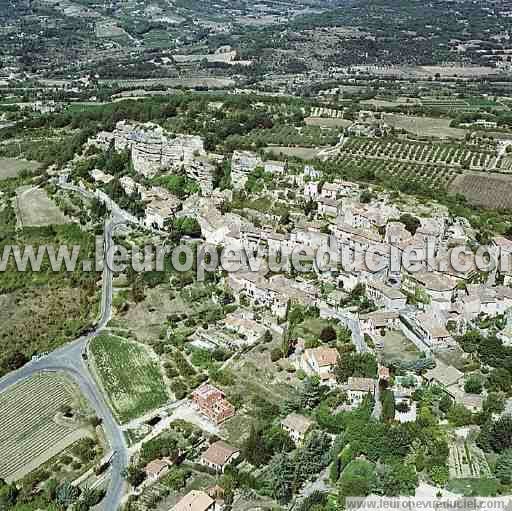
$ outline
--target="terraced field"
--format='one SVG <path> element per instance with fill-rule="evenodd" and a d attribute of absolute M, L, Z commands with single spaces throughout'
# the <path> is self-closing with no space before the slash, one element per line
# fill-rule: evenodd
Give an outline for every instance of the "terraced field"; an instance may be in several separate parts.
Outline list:
<path fill-rule="evenodd" d="M 165 404 L 169 398 L 165 383 L 158 360 L 152 357 L 147 348 L 140 344 L 118 337 L 103 335 L 95 338 L 91 345 L 94 367 L 109 399 L 112 409 L 121 422 L 127 422 Z"/>
<path fill-rule="evenodd" d="M 10 481 L 19 479 L 63 450 L 76 441 L 82 436 L 79 423 L 66 423 L 55 420 L 61 406 L 76 403 L 78 392 L 74 385 L 63 376 L 52 374 L 40 374 L 22 382 L 0 396 L 0 477 Z"/>

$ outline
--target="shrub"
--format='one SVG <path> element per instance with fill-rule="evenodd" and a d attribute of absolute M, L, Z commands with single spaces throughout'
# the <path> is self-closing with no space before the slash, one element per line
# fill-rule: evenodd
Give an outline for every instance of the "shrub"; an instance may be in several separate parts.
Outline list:
<path fill-rule="evenodd" d="M 282 353 L 281 349 L 277 348 L 275 348 L 271 350 L 271 358 L 272 362 L 276 362 L 281 359 L 282 355 Z"/>

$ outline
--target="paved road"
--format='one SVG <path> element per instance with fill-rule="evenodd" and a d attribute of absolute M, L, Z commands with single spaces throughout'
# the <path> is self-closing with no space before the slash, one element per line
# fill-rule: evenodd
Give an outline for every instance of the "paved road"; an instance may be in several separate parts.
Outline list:
<path fill-rule="evenodd" d="M 110 447 L 115 454 L 112 462 L 110 482 L 105 498 L 98 508 L 107 511 L 114 511 L 120 507 L 121 501 L 126 489 L 122 473 L 129 461 L 128 448 L 122 430 L 116 422 L 108 405 L 82 357 L 82 353 L 86 351 L 88 344 L 108 323 L 111 317 L 112 297 L 112 274 L 110 270 L 111 260 L 104 265 L 101 307 L 101 315 L 95 330 L 89 334 L 78 339 L 55 351 L 43 358 L 29 363 L 17 371 L 10 373 L 0 380 L 0 393 L 5 391 L 12 386 L 40 372 L 64 372 L 72 377 L 97 414 L 103 421 L 103 425 Z M 112 259 L 112 251 L 107 250 L 113 245 L 113 231 L 120 222 L 119 218 L 111 218 L 105 223 L 104 240 L 105 254 L 109 254 Z"/>
<path fill-rule="evenodd" d="M 330 307 L 321 307 L 321 316 L 338 320 L 350 330 L 352 334 L 352 341 L 354 344 L 358 353 L 366 353 L 371 351 L 365 341 L 358 319 L 349 313 L 340 312 Z"/>
<path fill-rule="evenodd" d="M 374 398 L 375 404 L 374 402 L 374 407 L 372 413 L 372 417 L 375 419 L 380 420 L 382 415 L 382 406 L 381 399 L 380 384 L 378 383 L 376 387 L 376 390 Z"/>

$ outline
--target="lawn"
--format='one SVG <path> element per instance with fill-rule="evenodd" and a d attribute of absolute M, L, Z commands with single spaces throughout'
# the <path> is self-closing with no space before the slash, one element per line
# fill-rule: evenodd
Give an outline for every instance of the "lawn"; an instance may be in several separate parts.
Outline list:
<path fill-rule="evenodd" d="M 413 361 L 417 359 L 420 353 L 414 344 L 410 341 L 399 331 L 388 331 L 384 337 L 378 337 L 378 340 L 384 344 L 384 348 L 382 354 L 385 362 L 390 362 L 398 359 L 404 361 Z"/>
<path fill-rule="evenodd" d="M 107 394 L 115 414 L 121 422 L 127 422 L 165 404 L 169 398 L 168 392 L 158 363 L 151 355 L 147 348 L 140 344 L 117 337 L 102 335 L 93 340 L 91 347 L 94 365 L 98 376 Z"/>
<path fill-rule="evenodd" d="M 490 497 L 497 496 L 500 485 L 499 481 L 495 479 L 485 478 L 470 478 L 468 479 L 453 479 L 448 482 L 447 489 L 452 492 L 466 496 L 473 496 Z"/>
<path fill-rule="evenodd" d="M 323 329 L 331 324 L 336 330 L 336 323 L 324 319 L 318 318 L 314 318 L 308 317 L 302 322 L 296 326 L 293 333 L 296 334 L 298 338 L 302 338 L 306 341 L 314 341 L 318 339 Z"/>

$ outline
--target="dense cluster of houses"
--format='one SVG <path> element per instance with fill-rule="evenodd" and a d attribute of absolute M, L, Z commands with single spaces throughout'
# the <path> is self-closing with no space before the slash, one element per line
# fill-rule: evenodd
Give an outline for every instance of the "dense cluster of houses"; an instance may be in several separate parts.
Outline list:
<path fill-rule="evenodd" d="M 233 189 L 242 189 L 252 172 L 258 168 L 280 180 L 279 190 L 261 192 L 261 196 L 291 197 L 297 206 L 308 205 L 310 214 L 297 213 L 297 208 L 290 208 L 291 223 L 286 228 L 269 212 L 262 212 L 258 223 L 243 213 L 223 212 L 222 204 L 232 199 L 232 192 L 212 191 L 212 163 L 215 157 L 206 154 L 201 138 L 186 136 L 171 137 L 156 125 L 138 126 L 120 122 L 113 133 L 101 133 L 95 141 L 106 147 L 114 144 L 117 149 L 130 148 L 136 172 L 150 177 L 164 168 L 182 168 L 200 184 L 202 193 L 181 201 L 159 187 L 146 188 L 127 175 L 119 181 L 128 195 L 137 192 L 147 204 L 146 221 L 161 228 L 170 214 L 197 219 L 205 242 L 212 246 L 244 251 L 259 258 L 255 268 L 244 267 L 224 274 L 224 283 L 238 302 L 248 306 L 227 316 L 224 326 L 251 345 L 264 335 L 266 329 L 255 317 L 254 311 L 263 311 L 281 321 L 294 303 L 319 308 L 321 317 L 338 319 L 349 328 L 358 351 L 366 352 L 381 349 L 388 331 L 397 331 L 426 354 L 453 349 L 455 336 L 463 334 L 479 318 L 508 314 L 509 327 L 501 333 L 504 342 L 512 344 L 512 276 L 510 271 L 481 272 L 472 261 L 455 269 L 450 252 L 475 240 L 475 232 L 464 218 L 451 218 L 441 207 L 435 213 L 415 210 L 410 206 L 398 207 L 388 195 L 371 193 L 354 183 L 342 180 L 323 182 L 320 172 L 311 166 L 291 172 L 285 162 L 264 161 L 256 152 L 235 151 L 231 160 Z M 465 393 L 463 374 L 455 368 L 440 362 L 421 380 L 412 373 L 395 378 L 391 387 L 397 405 L 395 419 L 405 423 L 416 419 L 416 405 L 411 396 L 422 382 L 439 384 L 455 401 L 474 411 L 482 410 L 482 397 Z M 307 375 L 317 376 L 324 385 L 336 386 L 335 370 L 339 352 L 329 346 L 296 350 L 295 366 Z M 342 258 L 336 266 L 323 270 L 312 264 L 308 275 L 290 271 L 288 266 L 280 272 L 271 267 L 272 255 L 280 254 L 283 261 L 298 248 L 347 255 L 349 264 Z M 234 416 L 235 410 L 222 391 L 207 382 L 192 393 L 192 402 L 204 418 L 218 425 Z M 380 366 L 377 378 L 349 378 L 342 388 L 347 397 L 342 409 L 355 409 L 369 394 L 377 398 L 381 383 L 390 381 L 389 369 Z M 239 450 L 221 441 L 211 443 L 201 456 L 200 463 L 216 473 L 221 473 L 240 456 Z M 174 507 L 178 510 L 222 510 L 222 499 L 213 493 L 193 491 Z M 296 445 L 300 445 L 314 425 L 312 419 L 291 413 L 280 424 Z M 497 259 L 512 256 L 512 241 L 498 236 L 491 242 L 490 251 Z M 169 460 L 161 459 L 147 467 L 148 479 L 158 478 L 168 469 Z M 198 329 L 195 341 L 221 345 L 225 340 L 211 339 L 212 331 Z M 368 301 L 370 312 L 361 313 L 351 298 L 356 291 Z M 113 177 L 94 169 L 92 176 L 96 182 L 108 183 Z M 460 254 L 458 262 L 467 263 L 465 254 Z M 419 267 L 414 267 L 414 260 L 424 261 Z"/>
<path fill-rule="evenodd" d="M 358 318 L 364 333 L 375 338 L 382 330 L 399 329 L 423 351 L 451 348 L 454 334 L 463 334 L 470 323 L 481 315 L 495 316 L 506 312 L 512 305 L 512 289 L 506 285 L 511 282 L 510 274 L 501 275 L 505 280 L 503 285 L 471 284 L 478 272 L 474 265 L 463 265 L 463 271 L 452 267 L 451 249 L 465 245 L 474 237 L 474 232 L 463 218 L 453 219 L 441 211 L 435 217 L 417 216 L 418 224 L 414 231 L 400 220 L 407 211 L 401 211 L 384 196 L 361 203 L 361 191 L 358 185 L 344 181 L 321 183 L 314 168 L 306 167 L 302 175 L 289 175 L 293 185 L 302 187 L 305 199 L 317 203 L 317 217 L 313 220 L 296 218 L 295 227 L 289 231 L 267 225 L 256 226 L 245 218 L 231 213 L 224 215 L 206 198 L 195 198 L 193 203 L 184 206 L 182 214 L 194 213 L 198 219 L 206 242 L 265 255 L 275 254 L 290 255 L 295 249 L 305 247 L 314 251 L 322 249 L 349 256 L 350 266 L 342 260 L 336 271 L 325 271 L 318 274 L 318 283 L 312 284 L 299 276 L 292 279 L 281 275 L 268 276 L 268 267 L 253 271 L 241 271 L 228 274 L 227 283 L 238 296 L 245 296 L 253 306 L 268 307 L 276 317 L 283 317 L 290 302 L 321 306 L 333 306 L 321 292 L 321 283 L 332 284 L 343 293 L 349 293 L 359 285 L 363 285 L 367 296 L 379 309 L 380 316 Z M 236 158 L 242 173 L 262 163 L 256 156 L 238 152 Z M 491 249 L 499 249 L 501 254 L 512 252 L 512 242 L 504 238 L 496 238 Z M 419 270 L 403 264 L 405 257 L 420 258 L 426 262 Z"/>

